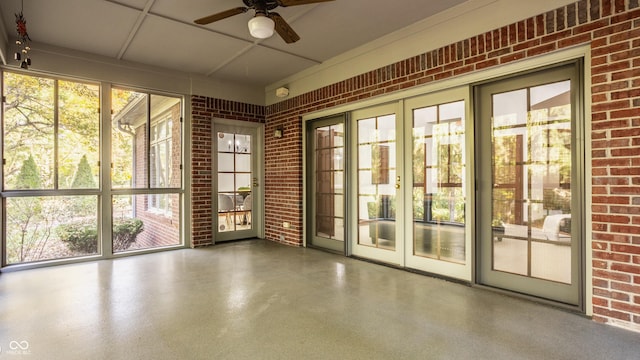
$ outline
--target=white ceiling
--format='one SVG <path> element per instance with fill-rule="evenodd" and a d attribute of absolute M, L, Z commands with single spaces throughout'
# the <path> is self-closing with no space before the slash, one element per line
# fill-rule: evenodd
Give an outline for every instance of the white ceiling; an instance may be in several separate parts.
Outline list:
<path fill-rule="evenodd" d="M 263 41 L 257 41 L 248 34 L 247 22 L 252 16 L 251 11 L 204 26 L 194 25 L 193 20 L 215 13 L 244 5 L 240 0 L 1 0 L 0 12 L 8 40 L 12 43 L 16 35 L 15 15 L 22 7 L 29 35 L 34 42 L 100 55 L 113 59 L 141 63 L 247 85 L 263 87 L 364 44 L 466 1 L 462 0 L 340 0 L 275 9 L 302 38 L 294 44 L 286 44 L 277 34 Z M 35 69 L 38 60 L 33 58 Z"/>

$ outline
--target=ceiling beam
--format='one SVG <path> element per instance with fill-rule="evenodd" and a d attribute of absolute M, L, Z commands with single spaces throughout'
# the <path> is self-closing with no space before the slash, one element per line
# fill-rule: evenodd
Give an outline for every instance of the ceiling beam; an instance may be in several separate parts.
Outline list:
<path fill-rule="evenodd" d="M 153 16 L 191 27 L 210 32 L 247 43 L 250 47 L 257 46 L 265 48 L 291 56 L 318 64 L 323 63 L 320 60 L 314 59 L 290 52 L 273 47 L 264 45 L 257 41 L 252 41 L 226 33 L 214 30 L 210 28 L 167 16 L 155 13 L 150 10 L 151 4 L 156 0 L 149 0 L 143 9 L 123 3 L 117 0 L 104 0 L 107 2 L 123 7 L 142 12 L 136 23 L 137 26 L 134 26 L 135 32 L 132 30 L 128 39 L 119 56 L 118 59 L 122 56 L 131 42 L 143 20 L 147 16 Z M 218 69 L 209 72 L 212 73 Z M 146 8 L 148 4 L 149 9 Z"/>
<path fill-rule="evenodd" d="M 129 33 L 128 37 L 123 45 L 120 50 L 119 54 L 118 54 L 116 59 L 121 60 L 134 38 L 141 26 L 144 19 L 147 15 L 155 0 L 148 0 L 144 7 L 141 11 L 133 27 Z"/>

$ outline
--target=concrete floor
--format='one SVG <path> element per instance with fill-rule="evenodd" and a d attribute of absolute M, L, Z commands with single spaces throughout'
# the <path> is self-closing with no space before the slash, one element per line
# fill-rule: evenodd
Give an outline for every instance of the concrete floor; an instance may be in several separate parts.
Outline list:
<path fill-rule="evenodd" d="M 0 274 L 0 359 L 48 359 L 510 359 L 638 359 L 640 355 L 640 334 L 596 323 L 581 316 L 521 299 L 310 249 L 288 247 L 266 241 L 255 240 L 225 244 L 203 249 L 172 251 L 132 257 Z"/>

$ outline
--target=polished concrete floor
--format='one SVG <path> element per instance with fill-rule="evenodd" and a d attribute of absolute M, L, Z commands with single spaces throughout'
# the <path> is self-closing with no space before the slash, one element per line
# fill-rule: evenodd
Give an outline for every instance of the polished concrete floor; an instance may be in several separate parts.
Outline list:
<path fill-rule="evenodd" d="M 193 250 L 189 249 L 94 262 L 0 274 L 0 359 L 426 359 L 640 359 L 640 334 L 596 323 L 584 317 L 550 307 L 488 291 L 310 249 L 295 248 L 259 240 L 252 240 Z"/>

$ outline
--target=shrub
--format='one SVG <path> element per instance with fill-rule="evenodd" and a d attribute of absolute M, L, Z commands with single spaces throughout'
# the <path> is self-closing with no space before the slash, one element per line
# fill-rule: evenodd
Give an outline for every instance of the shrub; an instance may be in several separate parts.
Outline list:
<path fill-rule="evenodd" d="M 80 222 L 59 225 L 55 230 L 61 241 L 65 243 L 72 251 L 88 254 L 92 254 L 97 253 L 97 247 L 98 241 L 97 228 L 94 223 Z M 135 240 L 138 234 L 143 231 L 143 222 L 138 219 L 125 219 L 116 221 L 113 223 L 113 248 L 114 252 L 127 250 Z"/>
<path fill-rule="evenodd" d="M 136 238 L 139 233 L 143 231 L 143 223 L 141 220 L 133 218 L 135 219 L 126 219 L 115 221 L 113 225 L 113 251 L 122 251 L 128 249 L 133 242 L 135 242 Z"/>
<path fill-rule="evenodd" d="M 90 254 L 97 253 L 97 228 L 95 224 L 83 222 L 72 223 L 59 225 L 56 229 L 56 231 L 61 241 L 65 243 L 73 251 Z"/>

